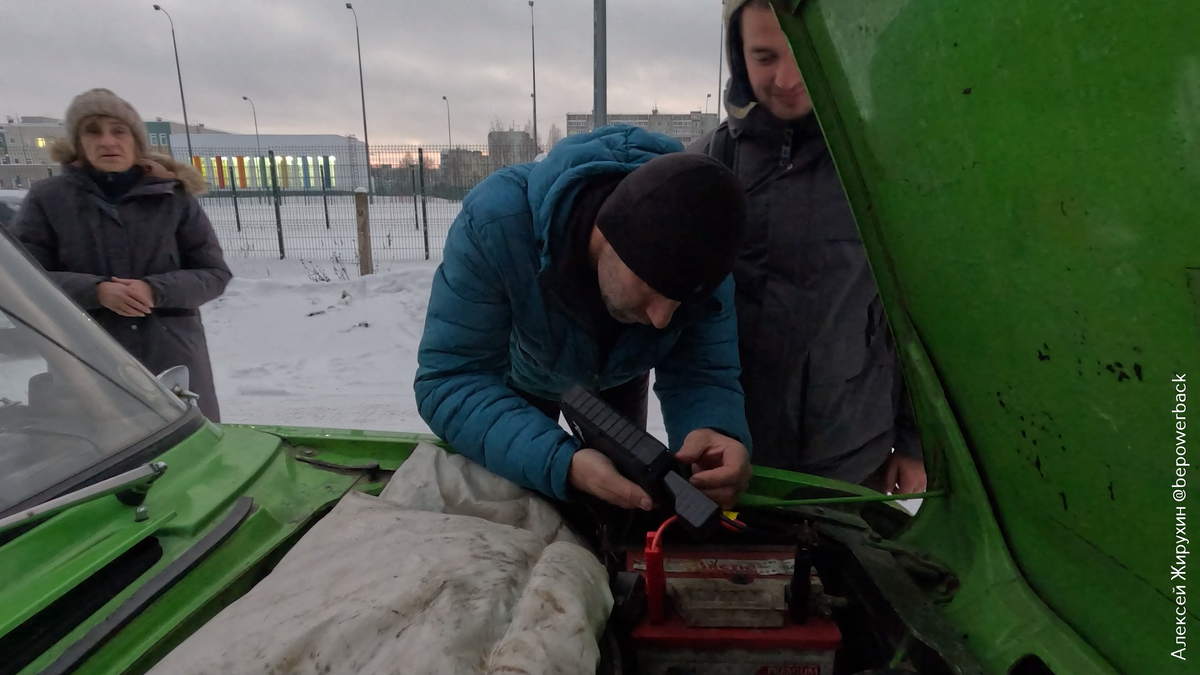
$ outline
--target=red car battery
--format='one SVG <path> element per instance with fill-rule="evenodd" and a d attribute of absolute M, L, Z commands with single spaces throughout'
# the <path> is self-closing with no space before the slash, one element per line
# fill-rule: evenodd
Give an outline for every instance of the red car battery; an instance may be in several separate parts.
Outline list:
<path fill-rule="evenodd" d="M 630 633 L 639 673 L 649 675 L 833 675 L 834 656 L 841 643 L 841 633 L 834 620 L 815 611 L 802 622 L 793 621 L 788 610 L 787 588 L 794 570 L 793 549 L 785 546 L 745 546 L 657 550 L 648 534 L 646 550 L 626 551 L 626 569 L 640 574 L 646 579 L 648 613 Z M 821 582 L 810 569 L 813 593 L 821 594 Z"/>

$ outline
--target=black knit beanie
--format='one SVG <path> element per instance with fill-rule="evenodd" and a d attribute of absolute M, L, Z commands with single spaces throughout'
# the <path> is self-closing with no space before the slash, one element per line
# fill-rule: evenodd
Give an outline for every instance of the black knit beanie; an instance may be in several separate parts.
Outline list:
<path fill-rule="evenodd" d="M 702 154 L 681 152 L 660 156 L 639 167 L 622 180 L 602 205 L 595 223 L 623 263 L 654 290 L 669 299 L 685 302 L 710 295 L 730 273 L 738 252 L 746 223 L 746 203 L 743 189 L 735 175 L 717 160 Z"/>

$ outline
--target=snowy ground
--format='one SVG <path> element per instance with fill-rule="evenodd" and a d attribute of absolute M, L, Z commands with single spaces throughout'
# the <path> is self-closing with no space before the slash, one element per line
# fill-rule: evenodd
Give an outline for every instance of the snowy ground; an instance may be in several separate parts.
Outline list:
<path fill-rule="evenodd" d="M 229 422 L 429 432 L 416 410 L 412 385 L 432 275 L 436 262 L 381 262 L 377 274 L 360 279 L 352 269 L 343 281 L 328 263 L 291 260 L 230 260 L 236 276 L 224 296 L 203 308 L 223 420 Z M 649 431 L 666 439 L 657 402 L 651 395 Z M 309 275 L 330 277 L 331 281 L 312 281 Z"/>

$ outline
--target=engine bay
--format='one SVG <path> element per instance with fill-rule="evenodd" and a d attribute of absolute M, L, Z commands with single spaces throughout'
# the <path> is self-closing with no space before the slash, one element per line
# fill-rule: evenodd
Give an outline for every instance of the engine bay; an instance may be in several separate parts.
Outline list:
<path fill-rule="evenodd" d="M 562 411 L 581 444 L 602 451 L 624 475 L 653 495 L 658 508 L 650 513 L 625 511 L 583 495 L 578 503 L 560 506 L 560 511 L 599 553 L 606 566 L 615 605 L 608 624 L 600 672 L 659 675 L 839 675 L 897 672 L 935 674 L 976 672 L 978 666 L 960 636 L 951 634 L 933 605 L 950 600 L 958 584 L 952 572 L 926 554 L 887 541 L 902 529 L 909 516 L 892 506 L 865 500 L 848 508 L 743 509 L 741 513 L 725 511 L 688 483 L 686 468 L 675 462 L 665 446 L 591 394 L 576 386 L 562 395 Z M 787 496 L 798 501 L 834 496 L 818 492 Z"/>

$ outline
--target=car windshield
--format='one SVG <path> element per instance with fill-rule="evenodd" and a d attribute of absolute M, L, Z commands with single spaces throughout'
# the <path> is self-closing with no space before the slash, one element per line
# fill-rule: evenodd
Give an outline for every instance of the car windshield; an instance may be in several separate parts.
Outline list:
<path fill-rule="evenodd" d="M 0 512 L 68 479 L 161 430 L 184 415 L 187 407 L 52 283 L 9 237 L 0 235 Z"/>

